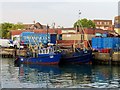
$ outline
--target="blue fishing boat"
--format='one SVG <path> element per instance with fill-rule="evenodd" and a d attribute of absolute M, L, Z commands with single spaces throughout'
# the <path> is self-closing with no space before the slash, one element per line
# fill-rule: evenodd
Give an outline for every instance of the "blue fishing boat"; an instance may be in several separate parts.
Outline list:
<path fill-rule="evenodd" d="M 71 63 L 74 64 L 91 64 L 92 62 L 92 51 L 90 50 L 79 50 L 79 53 L 78 51 L 70 53 L 62 53 L 62 55 L 60 63 L 65 64 Z"/>
<path fill-rule="evenodd" d="M 30 64 L 48 64 L 46 65 L 50 64 L 54 65 L 55 64 L 59 64 L 59 62 L 61 58 L 61 53 L 57 52 L 58 49 L 56 45 L 55 47 L 53 43 L 49 43 L 48 36 L 48 27 L 47 29 L 47 33 L 46 37 L 47 39 L 46 43 L 40 42 L 39 41 L 41 40 L 36 39 L 36 34 L 34 33 L 31 34 L 30 32 L 31 36 L 30 34 L 28 38 L 27 36 L 27 40 L 29 45 L 27 52 L 27 57 L 20 57 L 20 56 L 16 59 L 15 63 L 19 63 Z"/>
<path fill-rule="evenodd" d="M 90 44 L 87 38 L 87 41 L 90 47 L 90 49 L 88 49 L 88 47 L 85 47 L 84 42 L 84 36 L 85 32 L 83 27 L 82 26 L 81 22 L 77 22 L 76 28 L 77 30 L 76 29 L 77 32 L 75 33 L 80 33 L 81 34 L 81 38 L 80 36 L 78 43 L 75 43 L 75 40 L 74 43 L 71 47 L 72 50 L 70 52 L 70 49 L 69 49 L 66 51 L 62 53 L 62 56 L 61 63 L 78 63 L 79 64 L 92 63 L 92 52 L 91 48 L 92 49 Z M 79 47 L 76 46 L 80 45 L 79 46 Z M 80 11 L 79 14 L 81 13 Z"/>
<path fill-rule="evenodd" d="M 27 58 L 23 57 L 20 57 L 21 63 L 28 64 L 51 64 L 51 65 L 55 64 L 59 64 L 60 58 L 61 58 L 61 54 L 59 52 L 58 54 L 54 53 L 52 54 L 48 54 L 38 55 L 38 57 L 31 57 Z"/>
<path fill-rule="evenodd" d="M 32 54 L 29 53 L 27 57 L 20 57 L 22 56 L 17 57 L 16 62 L 15 60 L 16 63 L 31 64 L 40 64 L 47 65 L 51 64 L 49 65 L 59 64 L 61 57 L 61 53 L 59 53 L 55 50 L 54 50 L 51 48 L 45 48 L 41 49 L 36 51 L 36 53 L 32 53 Z M 37 53 L 37 51 L 39 51 L 39 53 Z"/>

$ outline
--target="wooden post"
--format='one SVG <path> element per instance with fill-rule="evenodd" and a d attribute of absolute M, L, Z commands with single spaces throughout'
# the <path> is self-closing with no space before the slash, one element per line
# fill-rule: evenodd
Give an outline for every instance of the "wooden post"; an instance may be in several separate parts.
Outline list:
<path fill-rule="evenodd" d="M 109 57 L 110 56 L 109 62 L 110 66 L 111 64 L 112 59 L 113 51 L 111 48 L 109 55 L 110 53 Z"/>
<path fill-rule="evenodd" d="M 14 57 L 18 56 L 17 55 L 17 49 L 15 47 L 14 53 Z M 20 53 L 19 52 L 19 54 L 20 54 Z"/>

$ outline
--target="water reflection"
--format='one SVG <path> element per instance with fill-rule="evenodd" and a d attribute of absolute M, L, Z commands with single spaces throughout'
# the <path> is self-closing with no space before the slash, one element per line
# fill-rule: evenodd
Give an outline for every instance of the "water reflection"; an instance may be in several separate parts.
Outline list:
<path fill-rule="evenodd" d="M 51 66 L 35 65 L 21 65 L 21 67 L 19 69 L 19 76 L 20 82 L 29 83 L 34 83 L 38 84 L 38 82 L 40 86 L 44 84 L 44 86 L 49 87 L 68 87 L 73 86 L 79 84 L 86 83 L 90 83 L 91 81 L 91 77 L 90 77 L 92 73 L 91 70 L 91 65 L 81 65 L 59 66 Z"/>
<path fill-rule="evenodd" d="M 62 78 L 63 78 L 67 81 L 68 80 L 72 80 L 73 84 L 72 82 L 71 86 L 80 84 L 84 84 L 82 83 L 86 84 L 91 82 L 92 68 L 92 66 L 90 65 L 67 65 L 69 66 L 65 66 L 61 67 L 62 71 Z"/>
<path fill-rule="evenodd" d="M 109 65 L 108 67 L 106 66 L 97 66 L 96 68 L 96 65 L 93 69 L 93 75 L 94 77 L 92 81 L 95 82 L 107 82 L 107 81 L 112 79 L 112 69 Z"/>
<path fill-rule="evenodd" d="M 119 67 L 105 66 L 101 66 L 83 65 L 77 65 L 53 66 L 29 65 L 22 65 L 19 70 L 19 78 L 21 82 L 28 83 L 34 83 L 39 84 L 40 87 L 54 88 L 58 87 L 60 88 L 65 87 L 63 88 L 70 87 L 79 88 L 86 87 L 91 88 L 89 87 L 100 88 L 115 88 L 120 86 L 120 76 Z"/>
<path fill-rule="evenodd" d="M 52 84 L 51 81 L 52 79 L 56 79 L 61 73 L 61 72 L 58 66 L 50 66 L 36 65 L 21 65 L 19 68 L 19 79 L 21 83 L 31 83 L 38 84 L 39 87 L 46 87 L 44 88 L 52 87 L 51 84 Z"/>
<path fill-rule="evenodd" d="M 1 71 L 2 81 L 1 79 L 2 88 L 120 88 L 120 68 L 119 66 L 95 65 L 71 65 L 60 66 L 56 66 L 32 65 L 24 65 L 24 64 L 18 67 L 15 67 L 13 61 L 14 60 L 5 59 L 3 60 L 2 61 Z"/>
<path fill-rule="evenodd" d="M 93 76 L 92 81 L 94 84 L 93 86 L 99 88 L 116 88 L 120 87 L 120 70 L 119 72 L 120 67 L 118 66 L 104 65 L 96 65 L 98 66 L 94 66 L 92 70 L 92 78 Z"/>

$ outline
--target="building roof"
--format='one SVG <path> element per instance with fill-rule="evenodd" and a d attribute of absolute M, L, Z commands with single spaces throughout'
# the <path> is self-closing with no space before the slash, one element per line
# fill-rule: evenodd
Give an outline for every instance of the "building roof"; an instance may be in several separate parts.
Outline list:
<path fill-rule="evenodd" d="M 59 29 L 66 30 L 75 30 L 75 28 L 61 28 Z"/>
<path fill-rule="evenodd" d="M 23 32 L 28 32 L 41 33 L 47 33 L 47 30 L 45 29 L 36 29 L 30 30 L 31 29 L 27 30 L 11 30 L 11 35 L 19 35 Z M 55 34 L 56 33 L 61 34 L 61 29 L 48 29 L 48 33 Z"/>
<path fill-rule="evenodd" d="M 90 34 L 101 33 L 102 34 L 106 32 L 116 32 L 113 30 L 106 30 L 100 29 L 94 28 L 96 29 L 92 28 L 84 28 L 84 33 L 86 34 Z M 71 33 L 68 34 L 77 34 L 75 33 L 69 32 Z M 76 30 L 75 27 L 74 30 Z M 66 28 L 65 30 L 67 30 Z M 69 28 L 68 30 L 70 30 Z M 66 32 L 65 34 L 67 34 Z M 73 29 L 72 28 L 72 30 L 73 30 Z"/>
<path fill-rule="evenodd" d="M 33 29 L 33 30 L 28 29 L 28 30 L 11 30 L 11 35 L 20 35 L 22 32 L 47 33 L 47 29 Z M 110 30 L 103 30 L 103 29 L 84 28 L 84 32 L 85 34 L 95 34 L 95 33 L 101 33 L 102 34 L 107 32 L 108 33 L 108 32 L 112 32 L 112 33 L 116 31 L 113 30 L 113 31 Z M 63 28 L 61 29 L 62 28 L 48 29 L 48 33 L 50 33 L 50 34 L 56 34 L 57 33 L 57 34 L 62 34 L 62 30 L 65 30 L 66 31 L 66 30 L 77 30 L 75 28 Z M 72 33 L 72 32 L 70 32 L 71 34 L 75 34 L 75 32 Z M 69 32 L 68 33 L 69 33 Z"/>
<path fill-rule="evenodd" d="M 120 19 L 120 16 L 115 16 L 115 19 Z"/>
<path fill-rule="evenodd" d="M 112 20 L 104 20 L 97 19 L 93 20 L 93 21 L 97 22 L 95 21 L 100 21 L 105 22 L 103 21 L 107 22 L 106 21 L 112 22 Z"/>
<path fill-rule="evenodd" d="M 23 24 L 24 28 L 27 29 L 46 29 L 47 25 L 42 25 L 41 23 L 37 22 L 35 24 L 35 22 L 32 24 Z"/>

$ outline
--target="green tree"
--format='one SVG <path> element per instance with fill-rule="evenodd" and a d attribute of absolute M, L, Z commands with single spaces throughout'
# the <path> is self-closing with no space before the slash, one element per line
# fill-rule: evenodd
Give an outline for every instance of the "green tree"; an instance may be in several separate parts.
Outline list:
<path fill-rule="evenodd" d="M 95 28 L 95 23 L 92 21 L 85 18 L 80 20 L 79 20 L 74 23 L 74 27 L 82 26 L 84 28 Z"/>
<path fill-rule="evenodd" d="M 8 23 L 4 22 L 6 23 L 1 23 L 0 26 L 0 37 L 3 38 L 10 38 L 10 30 L 24 29 L 24 25 L 21 23 L 14 24 L 12 23 Z"/>
<path fill-rule="evenodd" d="M 9 30 L 11 30 L 14 24 L 10 23 L 3 23 L 0 25 L 1 37 L 4 38 L 10 38 L 10 34 L 8 34 L 9 32 Z"/>
<path fill-rule="evenodd" d="M 24 29 L 24 25 L 22 23 L 18 22 L 18 23 L 13 25 L 12 29 L 16 30 L 19 29 Z"/>

